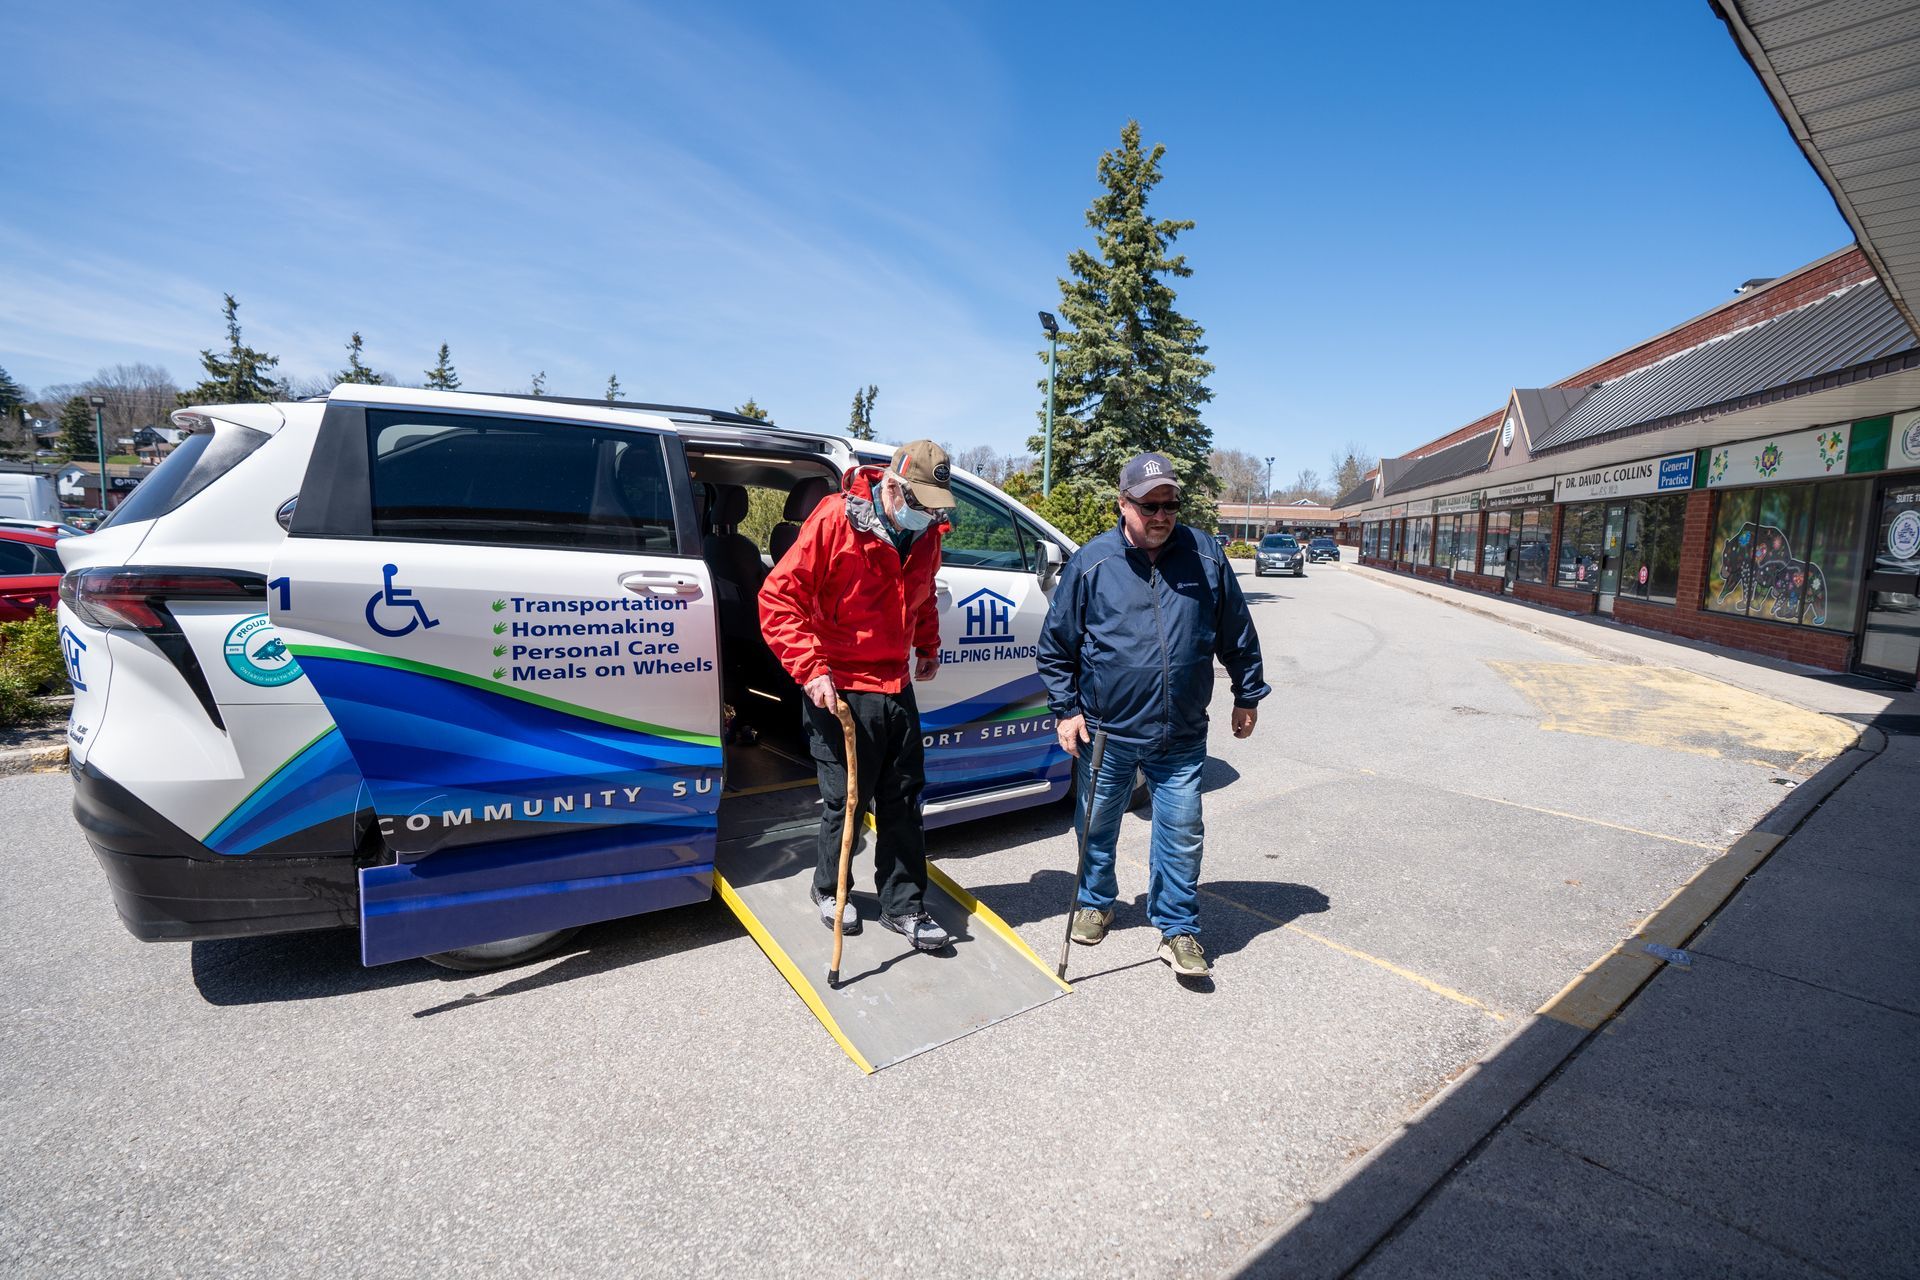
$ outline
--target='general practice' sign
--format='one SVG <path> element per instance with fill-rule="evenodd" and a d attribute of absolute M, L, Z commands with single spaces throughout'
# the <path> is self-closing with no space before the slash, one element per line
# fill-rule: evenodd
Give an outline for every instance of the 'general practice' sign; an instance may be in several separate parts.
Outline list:
<path fill-rule="evenodd" d="M 1689 452 L 1558 476 L 1555 480 L 1555 500 L 1562 503 L 1641 495 L 1672 490 L 1679 491 L 1690 489 L 1693 483 L 1695 455 Z"/>

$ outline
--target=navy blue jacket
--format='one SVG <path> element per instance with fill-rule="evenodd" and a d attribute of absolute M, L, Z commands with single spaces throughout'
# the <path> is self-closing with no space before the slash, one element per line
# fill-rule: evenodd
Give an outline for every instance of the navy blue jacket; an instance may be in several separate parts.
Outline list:
<path fill-rule="evenodd" d="M 1039 642 L 1038 663 L 1052 711 L 1060 718 L 1085 713 L 1089 729 L 1104 728 L 1112 739 L 1157 749 L 1186 746 L 1205 739 L 1216 655 L 1229 672 L 1236 707 L 1251 707 L 1267 695 L 1257 634 L 1233 569 L 1213 539 L 1177 524 L 1156 562 L 1128 543 L 1119 525 L 1081 547 L 1063 568 Z"/>

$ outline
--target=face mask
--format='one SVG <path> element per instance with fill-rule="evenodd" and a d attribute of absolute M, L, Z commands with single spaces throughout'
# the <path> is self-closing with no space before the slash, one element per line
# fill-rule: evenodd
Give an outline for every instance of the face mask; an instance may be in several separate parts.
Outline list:
<path fill-rule="evenodd" d="M 893 518 L 895 523 L 905 531 L 917 533 L 924 530 L 932 523 L 933 517 L 929 512 L 917 510 L 902 502 L 899 511 Z"/>
<path fill-rule="evenodd" d="M 888 504 L 884 502 L 880 504 L 882 510 L 896 526 L 906 532 L 917 533 L 924 530 L 932 523 L 933 517 L 931 513 L 917 510 L 907 502 L 903 491 L 899 501 L 897 513 L 888 511 Z"/>

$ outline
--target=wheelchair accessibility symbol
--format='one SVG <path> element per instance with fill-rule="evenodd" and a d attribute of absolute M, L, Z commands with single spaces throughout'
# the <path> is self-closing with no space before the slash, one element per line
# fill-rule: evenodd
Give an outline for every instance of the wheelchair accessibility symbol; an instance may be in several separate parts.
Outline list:
<path fill-rule="evenodd" d="M 412 589 L 395 586 L 394 579 L 398 571 L 396 565 L 388 564 L 383 567 L 383 588 L 372 596 L 366 605 L 365 616 L 370 628 L 381 635 L 392 638 L 404 637 L 417 629 L 430 629 L 439 625 L 439 621 L 429 615 L 423 603 L 416 599 Z M 384 625 L 379 611 L 384 608 L 408 613 L 404 625 L 394 626 Z"/>

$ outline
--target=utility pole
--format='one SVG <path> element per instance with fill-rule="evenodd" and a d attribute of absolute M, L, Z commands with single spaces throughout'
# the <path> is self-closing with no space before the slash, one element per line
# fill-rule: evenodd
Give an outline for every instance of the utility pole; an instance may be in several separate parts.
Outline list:
<path fill-rule="evenodd" d="M 1265 501 L 1264 506 L 1264 523 L 1271 524 L 1271 495 L 1272 491 L 1271 478 L 1274 459 L 1271 455 L 1264 459 L 1267 468 Z"/>
<path fill-rule="evenodd" d="M 109 511 L 108 496 L 107 455 L 104 444 L 103 409 L 106 402 L 104 397 L 98 394 L 91 394 L 88 402 L 93 407 L 96 418 L 96 446 L 100 470 L 98 494 L 100 503 L 100 510 L 104 513 Z"/>

